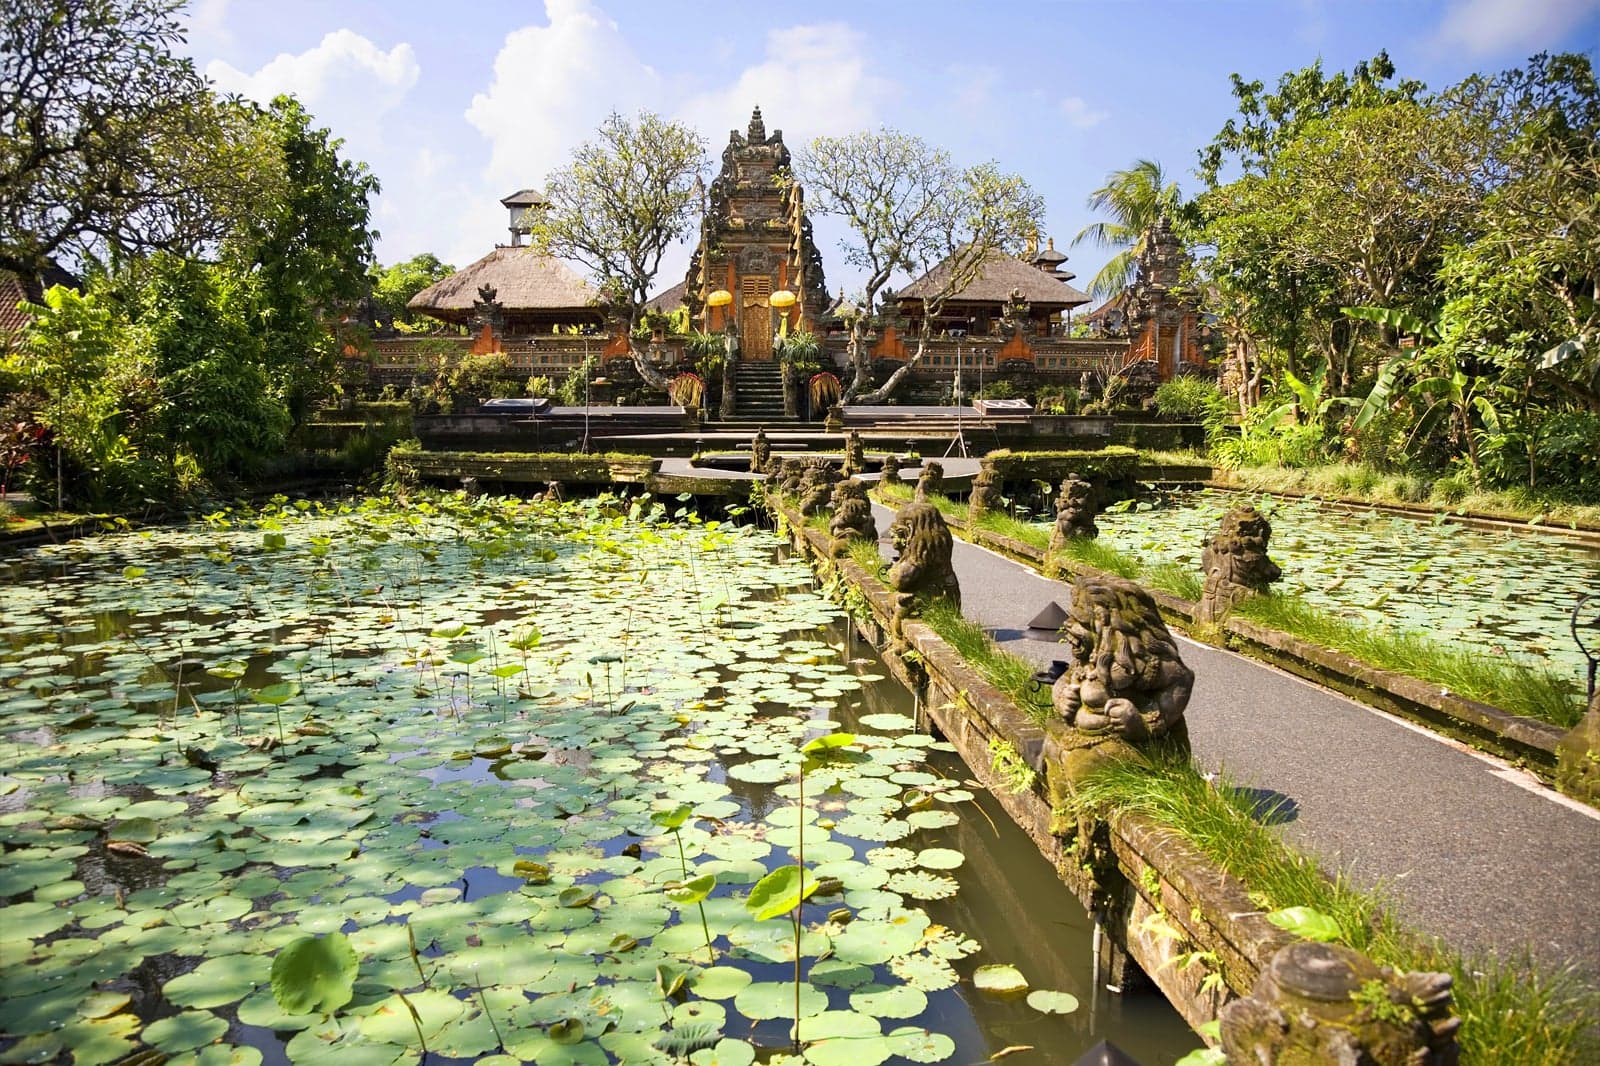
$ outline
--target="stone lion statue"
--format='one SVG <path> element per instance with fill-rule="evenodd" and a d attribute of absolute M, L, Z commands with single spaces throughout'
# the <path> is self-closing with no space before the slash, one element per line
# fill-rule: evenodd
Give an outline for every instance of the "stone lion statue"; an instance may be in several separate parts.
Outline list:
<path fill-rule="evenodd" d="M 1052 687 L 1052 704 L 1064 720 L 1080 733 L 1114 736 L 1131 742 L 1165 735 L 1179 725 L 1191 693 L 1194 675 L 1181 660 L 1177 646 L 1148 593 L 1134 583 L 1116 576 L 1080 576 L 1074 582 L 1072 600 L 1062 634 L 1070 649 L 1070 667 Z"/>
<path fill-rule="evenodd" d="M 864 443 L 858 431 L 851 430 L 846 440 L 845 450 L 844 471 L 847 475 L 854 475 L 864 472 L 866 468 Z"/>
<path fill-rule="evenodd" d="M 833 539 L 830 545 L 830 556 L 837 557 L 844 555 L 852 538 L 874 542 L 879 538 L 865 484 L 852 478 L 846 478 L 834 485 L 831 501 L 833 515 L 830 525 L 830 533 Z"/>
<path fill-rule="evenodd" d="M 1090 482 L 1075 475 L 1070 475 L 1061 482 L 1059 493 L 1055 501 L 1056 521 L 1050 544 L 1050 551 L 1059 551 L 1070 538 L 1097 538 L 1099 530 L 1095 521 L 1096 513 L 1094 487 Z"/>
<path fill-rule="evenodd" d="M 751 464 L 750 468 L 753 473 L 767 473 L 772 456 L 770 443 L 763 430 L 759 428 L 757 433 L 751 442 Z"/>
<path fill-rule="evenodd" d="M 1245 598 L 1265 591 L 1282 576 L 1281 570 L 1267 555 L 1271 531 L 1270 522 L 1253 507 L 1241 506 L 1232 509 L 1224 515 L 1218 530 L 1203 547 L 1201 561 L 1205 579 L 1204 588 L 1197 612 L 1197 621 L 1214 623 Z"/>
<path fill-rule="evenodd" d="M 801 488 L 801 484 L 806 472 L 806 465 L 800 460 L 791 458 L 782 460 L 777 473 L 779 491 L 786 496 L 793 497 L 799 494 Z"/>
<path fill-rule="evenodd" d="M 960 607 L 960 589 L 952 564 L 953 539 L 943 518 L 934 505 L 913 500 L 900 509 L 890 527 L 890 537 L 899 557 L 887 573 L 888 584 L 898 593 L 893 627 L 897 632 L 903 619 L 913 614 L 918 603 L 943 597 Z"/>
<path fill-rule="evenodd" d="M 1136 584 L 1121 577 L 1080 575 L 1075 581 L 1062 637 L 1069 647 L 1068 668 L 1052 687 L 1052 704 L 1067 728 L 1048 728 L 1045 746 L 1046 776 L 1053 812 L 1051 831 L 1060 835 L 1076 831 L 1091 854 L 1095 849 L 1092 818 L 1071 816 L 1076 783 L 1101 765 L 1121 761 L 1142 761 L 1139 745 L 1161 738 L 1185 753 L 1189 742 L 1182 716 L 1190 696 L 1194 675 L 1182 660 L 1152 598 Z"/>
<path fill-rule="evenodd" d="M 827 461 L 815 460 L 807 467 L 800 486 L 800 496 L 799 509 L 802 515 L 808 516 L 819 513 L 828 506 L 834 487 L 840 477 L 838 471 Z"/>
<path fill-rule="evenodd" d="M 915 489 L 915 500 L 925 500 L 928 496 L 941 493 L 943 489 L 943 468 L 941 463 L 934 461 L 929 461 L 924 464 Z"/>
<path fill-rule="evenodd" d="M 990 463 L 984 461 L 974 479 L 969 500 L 969 517 L 974 519 L 998 506 L 1001 498 L 1000 492 L 1001 480 Z"/>
<path fill-rule="evenodd" d="M 886 486 L 901 485 L 902 481 L 900 474 L 900 468 L 901 460 L 899 456 L 891 454 L 884 459 L 881 472 L 880 484 Z"/>

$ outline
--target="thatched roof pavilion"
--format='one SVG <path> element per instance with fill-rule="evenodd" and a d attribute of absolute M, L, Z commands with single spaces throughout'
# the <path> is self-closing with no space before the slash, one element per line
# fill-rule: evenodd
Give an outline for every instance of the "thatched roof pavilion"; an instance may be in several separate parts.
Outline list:
<path fill-rule="evenodd" d="M 1090 296 L 1067 283 L 1059 269 L 1060 260 L 1041 258 L 1041 265 L 1034 265 L 1009 255 L 995 254 L 985 262 L 977 278 L 946 300 L 934 325 L 936 331 L 947 328 L 969 329 L 978 334 L 989 333 L 992 324 L 999 320 L 1008 301 L 1018 295 L 1029 304 L 1029 317 L 1044 326 L 1054 322 L 1061 313 L 1090 302 Z M 948 258 L 911 283 L 896 295 L 899 312 L 907 317 L 920 317 L 924 301 L 936 297 L 947 285 L 953 267 Z"/>
<path fill-rule="evenodd" d="M 500 246 L 481 259 L 419 292 L 406 305 L 411 309 L 456 325 L 470 324 L 485 289 L 493 290 L 493 298 L 500 306 L 506 330 L 511 333 L 548 332 L 555 325 L 601 326 L 604 322 L 596 304 L 599 293 L 565 264 L 530 247 Z"/>

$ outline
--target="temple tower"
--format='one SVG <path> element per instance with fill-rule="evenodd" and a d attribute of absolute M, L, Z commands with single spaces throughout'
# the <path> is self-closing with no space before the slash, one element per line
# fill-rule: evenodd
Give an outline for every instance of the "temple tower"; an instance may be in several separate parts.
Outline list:
<path fill-rule="evenodd" d="M 789 170 L 791 157 L 779 129 L 767 134 L 759 106 L 755 108 L 744 135 L 734 129 L 722 154 L 722 168 L 710 188 L 699 241 L 687 273 L 684 300 L 700 329 L 715 333 L 725 327 L 727 314 L 736 314 L 743 360 L 756 362 L 772 360 L 774 336 L 781 328 L 816 331 L 828 304 L 821 257 L 813 242 L 811 223 L 805 215 L 803 192 Z M 706 296 L 721 289 L 733 295 L 731 306 L 707 307 Z M 791 292 L 795 298 L 791 306 L 773 307 L 774 293 Z"/>

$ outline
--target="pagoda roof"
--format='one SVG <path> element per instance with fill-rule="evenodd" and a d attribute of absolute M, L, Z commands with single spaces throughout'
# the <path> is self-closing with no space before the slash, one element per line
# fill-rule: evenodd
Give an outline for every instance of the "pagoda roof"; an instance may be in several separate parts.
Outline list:
<path fill-rule="evenodd" d="M 985 261 L 977 278 L 950 297 L 951 301 L 971 303 L 1006 303 L 1017 289 L 1029 303 L 1036 306 L 1067 308 L 1089 303 L 1092 297 L 1055 276 L 1012 256 L 996 253 Z M 924 300 L 936 296 L 944 287 L 952 269 L 948 258 L 900 291 L 896 299 Z"/>
<path fill-rule="evenodd" d="M 685 305 L 688 286 L 687 279 L 659 293 L 646 302 L 645 306 L 647 310 L 660 313 L 670 313 Z"/>
<path fill-rule="evenodd" d="M 531 187 L 513 193 L 501 200 L 502 205 L 508 208 L 517 207 L 524 207 L 544 204 L 548 202 L 546 198 L 539 190 Z"/>
<path fill-rule="evenodd" d="M 437 316 L 460 316 L 473 310 L 480 288 L 487 285 L 497 290 L 496 300 L 507 312 L 592 309 L 599 293 L 570 268 L 558 260 L 527 246 L 500 246 L 476 262 L 422 290 L 408 302 L 408 308 Z"/>

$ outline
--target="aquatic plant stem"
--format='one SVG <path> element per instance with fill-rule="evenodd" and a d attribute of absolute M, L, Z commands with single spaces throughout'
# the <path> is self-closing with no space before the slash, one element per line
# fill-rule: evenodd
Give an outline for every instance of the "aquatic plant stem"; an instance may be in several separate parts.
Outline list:
<path fill-rule="evenodd" d="M 805 815 L 804 790 L 805 754 L 801 751 L 798 781 L 797 857 L 799 893 L 800 897 L 793 912 L 795 942 L 794 985 L 795 1020 L 794 1045 L 797 1052 L 802 1046 L 800 1033 L 801 983 L 801 917 L 805 896 L 804 819 Z"/>

